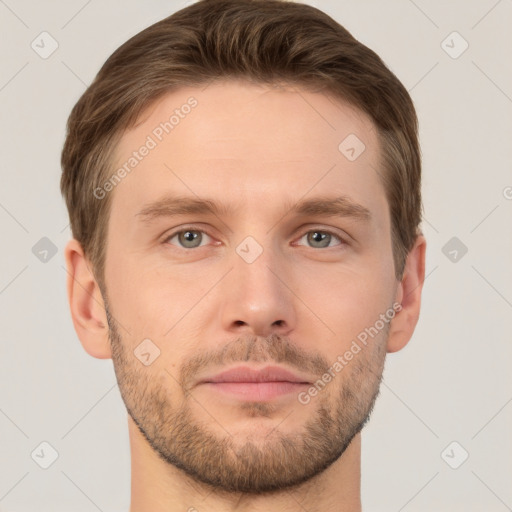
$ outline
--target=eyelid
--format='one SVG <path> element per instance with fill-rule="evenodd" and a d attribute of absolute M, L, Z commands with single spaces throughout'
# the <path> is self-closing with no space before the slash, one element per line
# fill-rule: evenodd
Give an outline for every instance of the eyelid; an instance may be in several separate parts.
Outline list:
<path fill-rule="evenodd" d="M 317 231 L 317 232 L 326 233 L 337 238 L 340 242 L 336 247 L 340 246 L 349 245 L 348 239 L 351 238 L 347 235 L 341 234 L 332 228 L 327 228 L 320 226 L 316 226 L 309 226 L 304 230 L 300 232 L 302 233 L 298 238 L 299 240 L 305 235 L 310 232 Z M 328 249 L 328 247 L 323 249 Z M 329 247 L 332 248 L 334 247 Z"/>
<path fill-rule="evenodd" d="M 215 238 L 204 228 L 192 225 L 179 226 L 180 227 L 173 230 L 169 233 L 167 233 L 163 236 L 162 243 L 169 243 L 169 240 L 173 238 L 177 235 L 183 232 L 190 231 L 195 231 L 200 232 L 206 235 L 212 239 Z M 188 250 L 189 249 L 172 244 L 169 244 L 179 249 Z M 200 246 L 194 249 L 197 249 L 205 246 Z"/>
<path fill-rule="evenodd" d="M 308 226 L 304 229 L 300 231 L 300 236 L 295 240 L 299 240 L 302 238 L 308 233 L 315 231 L 326 233 L 338 239 L 340 243 L 336 246 L 323 248 L 326 249 L 348 245 L 350 237 L 349 235 L 337 233 L 336 229 L 313 225 L 312 226 Z M 196 231 L 205 234 L 212 239 L 216 239 L 205 228 L 195 225 L 184 225 L 171 231 L 171 233 L 165 234 L 162 241 L 164 243 L 168 243 L 179 249 L 187 250 L 191 250 L 184 247 L 180 247 L 179 245 L 170 244 L 169 240 L 181 233 L 187 231 Z M 206 246 L 202 245 L 193 249 L 198 249 Z M 213 245 L 219 245 L 219 242 Z"/>

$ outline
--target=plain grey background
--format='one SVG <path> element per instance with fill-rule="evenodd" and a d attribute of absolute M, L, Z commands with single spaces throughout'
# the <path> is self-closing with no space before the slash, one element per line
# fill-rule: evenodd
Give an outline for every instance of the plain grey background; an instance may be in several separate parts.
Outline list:
<path fill-rule="evenodd" d="M 511 373 L 512 281 L 512 168 L 511 164 L 512 106 L 512 1 L 319 0 L 310 3 L 329 13 L 362 42 L 378 53 L 409 90 L 419 114 L 423 157 L 424 231 L 428 241 L 427 268 L 421 317 L 413 339 L 403 351 L 388 356 L 381 393 L 370 422 L 363 433 L 362 494 L 364 512 L 435 511 L 512 511 L 512 377 Z M 66 298 L 63 249 L 70 236 L 67 213 L 59 192 L 60 156 L 68 114 L 107 57 L 123 42 L 142 29 L 191 2 L 172 1 L 0 0 L 1 67 L 0 71 L 1 141 L 0 223 L 2 237 L 0 289 L 1 352 L 0 363 L 0 511 L 127 512 L 130 492 L 130 459 L 125 408 L 119 394 L 111 360 L 96 360 L 84 352 L 73 329 Z"/>

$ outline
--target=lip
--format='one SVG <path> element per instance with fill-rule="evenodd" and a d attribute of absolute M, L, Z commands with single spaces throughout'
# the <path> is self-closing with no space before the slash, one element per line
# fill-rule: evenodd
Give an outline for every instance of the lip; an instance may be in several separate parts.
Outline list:
<path fill-rule="evenodd" d="M 290 371 L 278 366 L 267 366 L 260 369 L 256 369 L 245 366 L 239 366 L 234 368 L 224 371 L 214 376 L 203 379 L 201 383 L 255 383 L 282 382 L 312 384 L 307 378 L 297 375 Z"/>
<path fill-rule="evenodd" d="M 203 379 L 200 384 L 204 385 L 212 391 L 240 399 L 254 401 L 268 401 L 278 397 L 292 393 L 298 394 L 305 386 L 310 386 L 311 382 L 306 378 L 295 374 L 290 371 L 278 366 L 268 366 L 260 369 L 256 369 L 244 366 L 239 366 L 220 373 L 214 376 Z"/>

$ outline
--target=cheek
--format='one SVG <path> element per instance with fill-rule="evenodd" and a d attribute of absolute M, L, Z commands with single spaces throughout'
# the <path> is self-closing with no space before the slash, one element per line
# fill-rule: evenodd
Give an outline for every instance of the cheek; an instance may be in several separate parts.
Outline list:
<path fill-rule="evenodd" d="M 217 277 L 203 278 L 190 268 L 186 269 L 178 266 L 171 271 L 167 268 L 160 268 L 156 265 L 141 264 L 140 260 L 136 255 L 131 258 L 119 261 L 108 268 L 107 281 L 110 302 L 115 305 L 115 314 L 130 333 L 132 338 L 136 339 L 154 336 L 159 339 L 170 337 L 179 330 L 178 322 L 191 310 L 201 297 L 207 293 Z"/>
<path fill-rule="evenodd" d="M 313 319 L 317 338 L 320 333 L 325 332 L 329 340 L 326 344 L 330 357 L 334 358 L 347 349 L 360 333 L 374 325 L 381 315 L 387 311 L 390 306 L 391 289 L 390 284 L 381 277 L 367 271 L 355 272 L 326 270 L 321 272 L 317 272 L 314 279 L 308 279 L 301 287 L 300 295 L 311 311 L 316 314 L 321 321 Z M 318 285 L 325 282 L 324 286 Z"/>

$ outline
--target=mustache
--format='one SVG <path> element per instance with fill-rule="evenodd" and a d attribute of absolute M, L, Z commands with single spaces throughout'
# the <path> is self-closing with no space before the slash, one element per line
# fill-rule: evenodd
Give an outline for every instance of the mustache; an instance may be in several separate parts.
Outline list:
<path fill-rule="evenodd" d="M 286 363 L 293 369 L 320 377 L 326 372 L 330 365 L 326 358 L 319 353 L 314 353 L 306 351 L 288 337 L 272 333 L 266 337 L 253 335 L 240 336 L 227 342 L 220 350 L 202 350 L 200 354 L 190 357 L 182 363 L 177 381 L 186 393 L 193 385 L 197 373 L 212 366 L 225 366 L 229 364 L 251 362 Z M 113 358 L 114 362 L 118 361 L 121 369 L 128 365 L 128 356 L 125 352 L 121 336 L 117 327 L 117 323 L 111 314 L 106 296 L 104 301 Z"/>
<path fill-rule="evenodd" d="M 193 384 L 194 378 L 197 373 L 211 366 L 224 366 L 234 363 L 260 362 L 285 363 L 299 371 L 321 376 L 329 366 L 328 361 L 321 355 L 317 353 L 313 354 L 307 352 L 287 337 L 273 333 L 266 337 L 252 335 L 239 337 L 230 341 L 219 350 L 204 351 L 200 354 L 187 359 L 181 367 L 179 382 L 183 390 L 187 391 Z"/>

